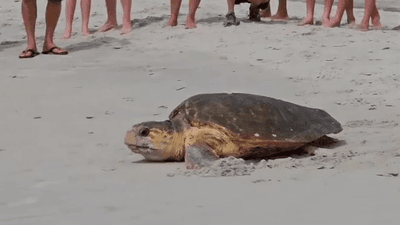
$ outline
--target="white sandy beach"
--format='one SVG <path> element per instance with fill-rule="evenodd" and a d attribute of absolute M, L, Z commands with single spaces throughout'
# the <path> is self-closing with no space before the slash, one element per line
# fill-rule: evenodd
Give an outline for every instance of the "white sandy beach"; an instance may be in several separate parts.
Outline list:
<path fill-rule="evenodd" d="M 172 28 L 163 27 L 169 16 L 169 1 L 133 1 L 132 16 L 134 23 L 134 32 L 122 37 L 116 29 L 103 34 L 96 33 L 89 37 L 80 37 L 80 10 L 77 6 L 73 37 L 68 40 L 59 40 L 65 28 L 64 7 L 56 32 L 56 43 L 71 52 L 65 56 L 40 55 L 32 59 L 22 60 L 17 56 L 26 46 L 25 33 L 20 11 L 20 2 L 4 1 L 0 9 L 0 224 L 10 225 L 133 224 L 194 225 L 213 224 L 299 224 L 303 225 L 371 224 L 398 225 L 400 206 L 400 32 L 391 29 L 400 24 L 400 12 L 380 11 L 383 29 L 361 32 L 345 26 L 338 28 L 325 28 L 321 26 L 296 26 L 305 14 L 305 2 L 288 2 L 288 11 L 292 19 L 287 22 L 274 22 L 266 19 L 258 23 L 246 21 L 248 5 L 244 4 L 236 7 L 236 15 L 242 21 L 239 26 L 225 28 L 222 24 L 226 10 L 226 1 L 203 1 L 197 14 L 198 29 L 184 30 L 188 1 L 183 1 L 179 26 Z M 143 161 L 142 156 L 132 153 L 123 143 L 125 133 L 133 124 L 150 120 L 165 120 L 174 107 L 193 94 L 214 92 L 242 92 L 270 96 L 306 106 L 324 109 L 341 123 L 344 129 L 340 134 L 330 135 L 346 144 L 330 149 L 316 149 L 316 156 L 270 160 L 271 168 L 258 169 L 249 176 L 207 178 L 195 176 L 179 176 L 169 177 L 165 174 L 184 168 L 184 163 L 151 163 Z M 104 1 L 93 1 L 90 28 L 96 31 L 106 19 Z M 45 1 L 38 1 L 37 33 L 39 51 L 43 42 Z M 364 9 L 355 9 L 357 24 L 361 21 Z M 316 19 L 321 20 L 323 5 L 317 4 Z M 276 11 L 277 1 L 272 1 L 272 12 Z M 118 18 L 120 22 L 122 11 L 118 2 Z"/>

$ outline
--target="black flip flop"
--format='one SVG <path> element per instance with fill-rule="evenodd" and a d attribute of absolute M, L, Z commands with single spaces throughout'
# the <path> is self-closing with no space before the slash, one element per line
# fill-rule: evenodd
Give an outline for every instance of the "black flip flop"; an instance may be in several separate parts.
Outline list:
<path fill-rule="evenodd" d="M 47 51 L 42 51 L 42 54 L 47 54 L 62 55 L 67 55 L 68 53 L 68 51 L 62 52 L 54 52 L 55 49 L 61 49 L 60 47 L 56 46 L 55 46 L 51 48 Z"/>
<path fill-rule="evenodd" d="M 25 50 L 21 53 L 25 54 L 25 55 L 23 56 L 19 56 L 20 59 L 31 58 L 32 58 L 40 54 L 40 53 L 32 49 L 28 49 L 26 50 Z M 28 52 L 32 53 L 28 56 L 27 57 L 26 54 L 27 52 L 28 54 Z"/>

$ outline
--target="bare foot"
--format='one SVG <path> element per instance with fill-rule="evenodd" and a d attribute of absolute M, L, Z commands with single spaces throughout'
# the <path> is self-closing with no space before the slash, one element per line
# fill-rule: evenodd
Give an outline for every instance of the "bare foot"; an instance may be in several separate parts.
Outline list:
<path fill-rule="evenodd" d="M 122 35 L 130 33 L 133 29 L 134 28 L 130 25 L 128 26 L 123 26 L 120 33 Z"/>
<path fill-rule="evenodd" d="M 371 17 L 372 26 L 373 24 L 373 29 L 381 29 L 382 27 L 382 26 L 380 22 L 380 16 L 376 16 L 372 18 Z"/>
<path fill-rule="evenodd" d="M 356 21 L 355 17 L 347 17 L 347 23 L 350 25 L 355 25 L 355 21 Z"/>
<path fill-rule="evenodd" d="M 189 18 L 188 18 L 186 22 L 185 29 L 193 29 L 197 27 L 195 21 Z"/>
<path fill-rule="evenodd" d="M 260 17 L 264 18 L 268 18 L 272 16 L 270 10 L 266 9 L 267 10 L 260 10 Z"/>
<path fill-rule="evenodd" d="M 170 27 L 177 26 L 178 22 L 177 23 L 177 19 L 171 18 L 170 19 L 167 23 L 166 26 L 172 26 Z"/>
<path fill-rule="evenodd" d="M 357 26 L 357 29 L 361 31 L 365 31 L 364 32 L 368 31 L 369 23 L 368 22 L 366 23 L 362 22 L 361 24 Z"/>
<path fill-rule="evenodd" d="M 325 21 L 323 22 L 323 26 L 325 27 L 329 27 L 333 28 L 334 27 L 338 27 L 340 26 L 340 22 L 342 21 L 338 20 L 336 20 L 335 18 L 327 21 Z"/>
<path fill-rule="evenodd" d="M 61 38 L 62 39 L 69 39 L 71 36 L 72 31 L 70 30 L 66 30 L 64 34 Z"/>
<path fill-rule="evenodd" d="M 99 30 L 99 32 L 104 32 L 108 31 L 117 27 L 119 25 L 116 23 L 106 22 Z"/>
<path fill-rule="evenodd" d="M 303 19 L 298 25 L 300 26 L 309 25 L 313 25 L 314 23 L 313 18 L 307 18 L 307 17 Z"/>
<path fill-rule="evenodd" d="M 289 19 L 289 18 L 288 14 L 280 13 L 278 11 L 278 13 L 273 16 L 272 15 L 272 20 L 281 21 L 285 21 Z"/>
<path fill-rule="evenodd" d="M 355 18 L 348 18 L 347 20 L 347 24 L 351 27 L 356 27 L 356 25 Z"/>
<path fill-rule="evenodd" d="M 90 33 L 89 29 L 82 29 L 82 35 L 85 36 L 89 36 L 90 34 Z"/>

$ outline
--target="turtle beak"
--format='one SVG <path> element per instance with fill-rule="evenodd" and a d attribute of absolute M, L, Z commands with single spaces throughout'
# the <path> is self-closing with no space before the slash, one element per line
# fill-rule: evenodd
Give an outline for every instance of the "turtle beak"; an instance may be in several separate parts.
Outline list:
<path fill-rule="evenodd" d="M 129 146 L 136 145 L 136 141 L 134 132 L 132 130 L 128 130 L 125 137 L 124 141 L 125 145 Z"/>

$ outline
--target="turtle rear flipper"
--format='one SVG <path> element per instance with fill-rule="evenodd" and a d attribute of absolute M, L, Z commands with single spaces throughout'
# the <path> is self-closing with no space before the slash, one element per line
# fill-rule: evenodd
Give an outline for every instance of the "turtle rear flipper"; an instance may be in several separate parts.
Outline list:
<path fill-rule="evenodd" d="M 214 162 L 220 158 L 212 151 L 212 149 L 207 146 L 203 145 L 191 145 L 186 147 L 185 152 L 185 161 L 187 169 L 199 169 L 203 167 L 210 167 L 213 163 Z"/>

